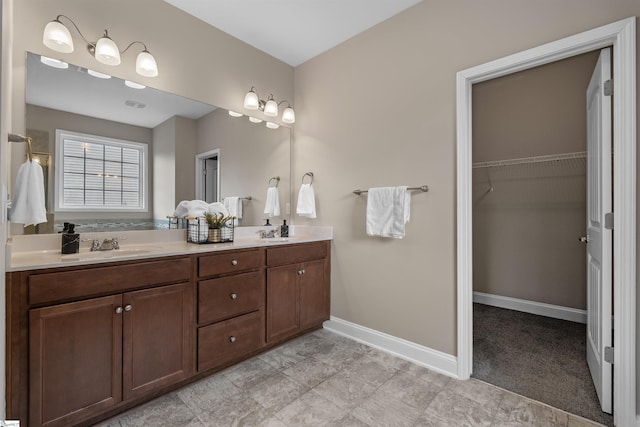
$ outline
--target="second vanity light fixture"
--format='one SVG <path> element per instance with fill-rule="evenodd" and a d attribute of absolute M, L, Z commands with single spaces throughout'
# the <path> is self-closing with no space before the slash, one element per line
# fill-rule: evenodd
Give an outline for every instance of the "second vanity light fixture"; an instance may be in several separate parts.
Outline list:
<path fill-rule="evenodd" d="M 245 94 L 243 105 L 245 109 L 254 111 L 259 110 L 263 112 L 265 116 L 272 117 L 277 117 L 279 114 L 279 106 L 284 103 L 287 105 L 283 111 L 281 121 L 286 124 L 291 124 L 295 123 L 295 113 L 288 101 L 276 102 L 271 93 L 266 101 L 261 99 L 257 93 L 255 87 L 251 87 L 250 91 Z M 274 129 L 279 127 L 276 123 L 270 122 L 266 122 L 267 127 Z M 262 120 L 256 119 L 252 120 L 250 116 L 250 120 L 255 123 L 258 123 Z"/>
<path fill-rule="evenodd" d="M 55 51 L 63 53 L 70 53 L 74 51 L 73 39 L 67 26 L 61 22 L 61 18 L 68 20 L 87 44 L 87 48 L 90 54 L 98 61 L 107 65 L 119 65 L 121 61 L 120 55 L 124 53 L 135 44 L 140 44 L 144 49 L 138 54 L 136 62 L 136 72 L 143 76 L 150 77 L 154 77 L 158 75 L 158 68 L 155 59 L 149 52 L 145 44 L 140 41 L 133 41 L 121 52 L 115 42 L 110 38 L 106 29 L 102 37 L 94 42 L 89 41 L 81 32 L 75 22 L 65 15 L 58 15 L 55 20 L 48 23 L 44 29 L 43 38 L 44 45 Z"/>

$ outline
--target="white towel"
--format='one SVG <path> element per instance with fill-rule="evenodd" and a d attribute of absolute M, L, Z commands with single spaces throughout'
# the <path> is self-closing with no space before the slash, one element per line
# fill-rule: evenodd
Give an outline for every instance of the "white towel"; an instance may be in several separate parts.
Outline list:
<path fill-rule="evenodd" d="M 176 208 L 173 216 L 177 217 L 182 218 L 186 216 L 195 217 L 201 217 L 205 215 L 209 210 L 209 204 L 204 201 L 200 200 L 196 200 L 188 201 L 185 200 L 180 202 Z"/>
<path fill-rule="evenodd" d="M 368 235 L 375 236 L 399 238 L 405 237 L 405 224 L 410 220 L 410 196 L 407 190 L 407 186 L 400 186 L 398 187 L 388 187 L 372 188 L 368 190 L 366 230 Z"/>
<path fill-rule="evenodd" d="M 41 165 L 37 162 L 28 160 L 20 166 L 16 181 L 14 197 L 9 215 L 11 221 L 17 223 L 22 223 L 25 227 L 29 225 L 34 225 L 47 222 L 44 191 L 44 184 L 43 171 Z"/>
<path fill-rule="evenodd" d="M 223 201 L 225 207 L 229 212 L 230 215 L 235 217 L 234 222 L 234 226 L 238 226 L 239 219 L 242 219 L 242 199 L 237 196 L 225 197 Z"/>
<path fill-rule="evenodd" d="M 213 202 L 215 203 L 208 204 L 207 211 L 208 213 L 213 214 L 221 214 L 226 217 L 226 216 L 230 216 L 230 213 L 223 203 L 219 202 Z"/>
<path fill-rule="evenodd" d="M 315 194 L 312 184 L 302 184 L 299 190 L 296 213 L 300 216 L 311 218 L 316 218 Z"/>
<path fill-rule="evenodd" d="M 280 206 L 278 188 L 276 187 L 269 187 L 267 191 L 265 208 L 264 213 L 271 217 L 275 217 L 280 216 Z"/>

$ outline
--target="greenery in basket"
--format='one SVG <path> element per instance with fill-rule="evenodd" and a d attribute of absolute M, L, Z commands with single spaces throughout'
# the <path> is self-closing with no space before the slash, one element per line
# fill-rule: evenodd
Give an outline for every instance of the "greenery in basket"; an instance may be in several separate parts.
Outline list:
<path fill-rule="evenodd" d="M 236 218 L 233 216 L 226 216 L 221 213 L 220 214 L 214 213 L 215 214 L 205 213 L 205 218 L 208 224 L 208 229 L 220 229 L 225 226 L 228 221 L 231 221 Z"/>

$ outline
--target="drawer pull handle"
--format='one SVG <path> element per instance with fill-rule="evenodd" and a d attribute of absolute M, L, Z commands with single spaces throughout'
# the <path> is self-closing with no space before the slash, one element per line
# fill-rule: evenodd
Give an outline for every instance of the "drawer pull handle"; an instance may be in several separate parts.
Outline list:
<path fill-rule="evenodd" d="M 238 261 L 234 259 L 234 260 L 231 261 L 231 263 L 234 267 L 235 266 L 238 264 Z"/>
<path fill-rule="evenodd" d="M 119 306 L 115 309 L 115 313 L 117 314 L 121 314 L 123 312 L 123 308 L 120 306 Z"/>
<path fill-rule="evenodd" d="M 229 336 L 229 341 L 230 343 L 234 343 L 236 342 L 236 338 L 235 336 L 231 336 L 230 338 Z"/>
<path fill-rule="evenodd" d="M 236 300 L 237 299 L 237 295 L 236 293 L 232 293 L 231 292 L 230 297 L 232 300 Z"/>
<path fill-rule="evenodd" d="M 124 308 L 125 311 L 128 312 L 132 310 L 132 306 L 129 304 L 127 304 Z"/>

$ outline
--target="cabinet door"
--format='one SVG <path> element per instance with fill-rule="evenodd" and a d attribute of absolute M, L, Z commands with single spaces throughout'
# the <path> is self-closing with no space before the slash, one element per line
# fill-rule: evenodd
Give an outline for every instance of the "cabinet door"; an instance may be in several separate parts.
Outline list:
<path fill-rule="evenodd" d="M 305 262 L 302 267 L 303 274 L 300 275 L 300 329 L 303 330 L 318 325 L 324 321 L 329 319 L 329 295 L 328 284 L 325 275 L 325 260 Z"/>
<path fill-rule="evenodd" d="M 153 390 L 177 382 L 189 376 L 191 363 L 190 328 L 191 311 L 189 307 L 191 301 L 188 284 L 178 284 L 124 294 L 123 355 L 123 392 L 125 400 L 144 395 Z"/>
<path fill-rule="evenodd" d="M 122 296 L 118 295 L 30 310 L 29 322 L 29 426 L 66 426 L 100 413 L 122 400 L 122 315 L 115 312 L 122 302 Z"/>
<path fill-rule="evenodd" d="M 267 318 L 267 342 L 279 340 L 295 333 L 299 330 L 299 311 L 298 278 L 301 267 L 300 265 L 281 266 L 267 269 L 267 308 L 266 312 Z"/>

